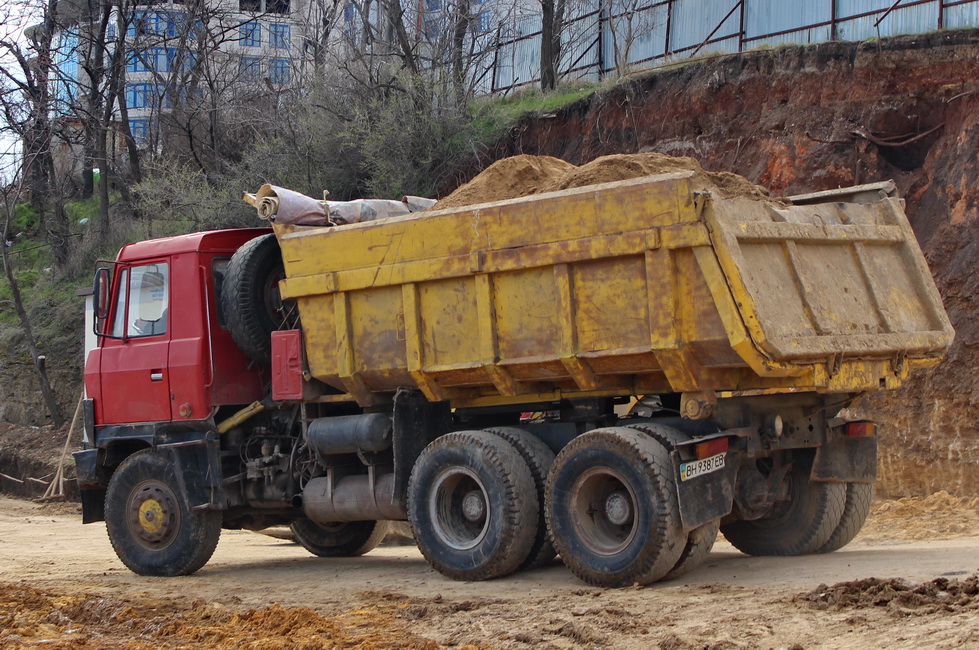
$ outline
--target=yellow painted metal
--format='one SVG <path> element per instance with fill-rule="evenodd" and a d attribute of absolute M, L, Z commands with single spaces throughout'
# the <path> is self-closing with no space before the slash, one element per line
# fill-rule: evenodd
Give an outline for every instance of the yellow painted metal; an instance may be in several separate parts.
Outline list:
<path fill-rule="evenodd" d="M 235 427 L 243 423 L 255 415 L 264 411 L 265 407 L 261 402 L 256 401 L 243 408 L 216 426 L 217 433 L 222 434 L 226 433 Z"/>
<path fill-rule="evenodd" d="M 164 522 L 163 510 L 161 504 L 156 499 L 150 498 L 144 501 L 139 505 L 138 512 L 138 522 L 140 526 L 145 532 L 152 533 L 157 533 L 162 529 Z"/>
<path fill-rule="evenodd" d="M 798 205 L 720 197 L 694 189 L 695 175 L 683 172 L 575 189 L 525 198 L 331 228 L 274 226 L 282 250 L 287 279 L 279 286 L 283 297 L 299 301 L 311 374 L 365 406 L 402 386 L 418 387 L 430 400 L 448 400 L 458 406 L 518 404 L 563 397 L 722 390 L 854 392 L 899 386 L 911 367 L 933 364 L 943 357 L 953 334 L 935 286 L 892 186 L 881 184 L 798 198 Z"/>

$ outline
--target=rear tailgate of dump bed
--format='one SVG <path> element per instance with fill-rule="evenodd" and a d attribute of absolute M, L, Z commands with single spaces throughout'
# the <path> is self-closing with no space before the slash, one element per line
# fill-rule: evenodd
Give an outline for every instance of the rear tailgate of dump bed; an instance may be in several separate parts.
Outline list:
<path fill-rule="evenodd" d="M 819 364 L 832 373 L 845 359 L 892 360 L 897 374 L 907 365 L 929 366 L 942 358 L 954 335 L 930 272 L 891 182 L 887 182 L 790 198 L 792 206 L 736 199 L 710 202 L 704 213 L 716 254 L 747 331 L 758 350 L 774 364 L 792 366 Z"/>

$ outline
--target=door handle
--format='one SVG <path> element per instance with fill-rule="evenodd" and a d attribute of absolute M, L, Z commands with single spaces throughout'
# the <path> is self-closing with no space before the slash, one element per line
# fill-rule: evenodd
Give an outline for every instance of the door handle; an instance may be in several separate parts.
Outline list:
<path fill-rule="evenodd" d="M 163 374 L 162 370 L 155 370 L 150 372 L 150 377 L 151 381 L 156 382 L 163 380 Z"/>

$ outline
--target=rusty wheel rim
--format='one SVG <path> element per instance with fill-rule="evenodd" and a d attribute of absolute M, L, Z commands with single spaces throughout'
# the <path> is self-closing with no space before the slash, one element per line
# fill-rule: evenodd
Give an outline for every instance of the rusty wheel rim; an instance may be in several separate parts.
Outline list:
<path fill-rule="evenodd" d="M 179 531 L 180 523 L 177 497 L 168 485 L 158 481 L 151 480 L 142 482 L 133 490 L 128 507 L 128 525 L 133 538 L 143 547 L 152 550 L 160 550 L 167 547 L 174 539 Z"/>
<path fill-rule="evenodd" d="M 468 550 L 476 547 L 485 537 L 489 528 L 490 508 L 485 488 L 475 473 L 468 468 L 453 467 L 444 470 L 436 477 L 429 497 L 428 508 L 434 531 L 445 544 L 455 550 Z"/>
<path fill-rule="evenodd" d="M 583 473 L 575 482 L 572 488 L 570 509 L 572 526 L 577 536 L 588 549 L 596 554 L 608 556 L 615 555 L 629 546 L 635 538 L 638 530 L 638 499 L 627 481 L 620 473 L 609 468 L 592 468 Z"/>

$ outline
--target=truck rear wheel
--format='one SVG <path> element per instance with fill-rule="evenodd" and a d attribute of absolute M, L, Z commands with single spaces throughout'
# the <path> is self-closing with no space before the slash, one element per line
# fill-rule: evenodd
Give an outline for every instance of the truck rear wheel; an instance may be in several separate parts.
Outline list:
<path fill-rule="evenodd" d="M 464 431 L 444 435 L 428 445 L 417 460 L 408 484 L 408 516 L 419 548 L 431 566 L 448 577 L 460 580 L 483 580 L 503 576 L 513 572 L 527 559 L 535 540 L 539 515 L 533 479 L 529 468 L 513 445 L 496 435 L 483 431 Z"/>
<path fill-rule="evenodd" d="M 512 444 L 520 454 L 530 470 L 534 481 L 538 500 L 539 513 L 536 534 L 530 553 L 520 568 L 524 569 L 542 566 L 555 558 L 556 552 L 548 534 L 546 522 L 544 497 L 548 475 L 556 454 L 541 440 L 526 430 L 513 427 L 495 427 L 487 430 Z"/>
<path fill-rule="evenodd" d="M 663 580 L 672 580 L 688 573 L 702 564 L 710 554 L 719 532 L 720 519 L 699 526 L 688 533 L 686 545 L 675 565 L 663 578 Z M 645 433 L 661 441 L 671 451 L 680 443 L 690 440 L 688 435 L 675 428 L 660 424 L 652 423 L 645 423 L 626 426 Z"/>
<path fill-rule="evenodd" d="M 295 540 L 309 552 L 320 557 L 355 557 L 363 555 L 377 547 L 387 534 L 389 526 L 388 521 L 367 521 L 345 522 L 330 524 L 319 524 L 309 519 L 303 519 L 293 522 L 291 527 Z"/>
<path fill-rule="evenodd" d="M 590 584 L 606 587 L 651 583 L 664 577 L 676 564 L 686 545 L 687 537 L 682 531 L 677 504 L 675 480 L 668 448 L 663 443 L 641 432 L 626 428 L 606 428 L 592 431 L 576 438 L 558 454 L 549 477 L 546 495 L 548 523 L 555 546 L 565 563 L 577 577 Z"/>
<path fill-rule="evenodd" d="M 680 577 L 695 569 L 705 562 L 711 551 L 717 538 L 720 527 L 720 520 L 715 520 L 691 530 L 688 534 L 686 545 L 675 565 L 663 578 L 663 580 L 672 580 Z"/>
<path fill-rule="evenodd" d="M 811 480 L 812 454 L 810 450 L 796 450 L 790 471 L 786 475 L 788 499 L 776 502 L 766 516 L 753 520 L 742 520 L 722 525 L 720 530 L 731 544 L 746 554 L 760 556 L 789 556 L 815 553 L 827 543 L 840 523 L 846 500 L 846 483 L 815 482 Z"/>
<path fill-rule="evenodd" d="M 279 246 L 273 234 L 267 234 L 248 241 L 238 249 L 231 258 L 222 287 L 221 304 L 225 319 L 233 339 L 239 347 L 249 358 L 266 367 L 271 364 L 271 333 L 279 329 L 285 317 L 285 309 L 279 294 L 278 284 L 285 276 Z"/>
<path fill-rule="evenodd" d="M 195 572 L 209 560 L 217 545 L 221 530 L 221 513 L 216 511 L 192 511 L 187 497 L 182 491 L 173 465 L 164 455 L 152 450 L 144 450 L 129 456 L 114 472 L 107 488 L 105 504 L 105 521 L 111 543 L 119 559 L 131 570 L 139 575 L 162 576 L 186 575 Z"/>
<path fill-rule="evenodd" d="M 870 511 L 873 494 L 873 483 L 846 483 L 846 498 L 843 513 L 840 522 L 827 542 L 815 552 L 820 553 L 827 553 L 835 551 L 847 545 L 857 534 L 865 522 Z"/>

